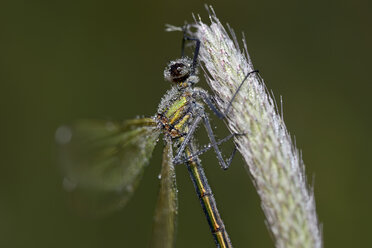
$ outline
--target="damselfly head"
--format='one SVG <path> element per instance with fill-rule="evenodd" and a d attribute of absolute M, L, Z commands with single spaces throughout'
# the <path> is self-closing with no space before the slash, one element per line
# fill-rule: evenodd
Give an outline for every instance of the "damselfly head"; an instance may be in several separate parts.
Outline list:
<path fill-rule="evenodd" d="M 165 68 L 164 72 L 164 76 L 166 80 L 174 83 L 197 83 L 195 82 L 187 82 L 191 75 L 192 76 L 196 73 L 194 68 L 193 67 L 193 61 L 186 57 L 185 57 L 169 62 L 168 66 Z"/>

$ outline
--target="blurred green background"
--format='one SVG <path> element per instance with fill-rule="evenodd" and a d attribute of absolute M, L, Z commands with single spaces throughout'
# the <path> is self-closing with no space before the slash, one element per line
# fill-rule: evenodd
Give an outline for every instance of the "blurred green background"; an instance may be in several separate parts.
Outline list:
<path fill-rule="evenodd" d="M 149 242 L 153 212 L 157 195 L 162 145 L 160 141 L 151 162 L 135 195 L 124 210 L 102 219 L 95 220 L 78 217 L 67 206 L 56 161 L 54 135 L 57 126 L 81 118 L 124 119 L 154 114 L 161 97 L 170 85 L 163 80 L 163 69 L 168 61 L 180 55 L 181 33 L 164 33 L 164 24 L 182 25 L 185 20 L 192 21 L 191 13 L 200 13 L 207 23 L 207 15 L 202 2 L 195 1 L 21 1 L 0 1 L 0 111 L 1 115 L 0 184 L 0 247 L 146 247 Z M 371 1 L 366 1 L 237 1 L 210 1 L 222 23 L 229 22 L 239 36 L 243 30 L 246 34 L 248 48 L 255 67 L 259 69 L 269 89 L 273 90 L 278 100 L 281 94 L 284 100 L 284 115 L 287 126 L 302 151 L 309 183 L 315 175 L 315 194 L 319 218 L 323 225 L 325 247 L 371 247 L 372 172 L 371 121 L 371 46 L 372 42 Z M 266 228 L 259 200 L 239 154 L 228 171 L 221 171 L 213 153 L 203 155 L 203 163 L 223 218 L 235 247 L 274 247 Z M 179 214 L 177 247 L 214 247 L 209 230 L 185 167 L 177 166 L 177 176 L 179 191 Z M 209 88 L 202 79 L 199 86 Z M 225 129 L 224 124 L 219 122 L 219 130 Z"/>

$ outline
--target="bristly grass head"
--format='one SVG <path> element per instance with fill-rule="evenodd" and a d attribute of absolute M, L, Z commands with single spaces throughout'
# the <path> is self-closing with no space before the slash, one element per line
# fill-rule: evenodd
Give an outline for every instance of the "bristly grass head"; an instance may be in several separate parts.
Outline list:
<path fill-rule="evenodd" d="M 247 164 L 246 168 L 250 173 L 262 202 L 262 207 L 265 213 L 268 226 L 273 235 L 277 247 L 322 247 L 322 239 L 315 208 L 315 202 L 312 190 L 308 188 L 304 171 L 304 165 L 299 152 L 294 145 L 273 99 L 268 92 L 262 79 L 256 74 L 252 74 L 248 78 L 232 103 L 231 108 L 227 115 L 228 128 L 234 133 L 245 134 L 236 136 L 235 142 Z M 248 54 L 245 39 L 243 39 L 244 53 L 240 49 L 235 33 L 230 27 L 228 33 L 217 18 L 211 7 L 210 10 L 210 25 L 204 24 L 200 18 L 196 20 L 196 32 L 191 34 L 202 42 L 199 57 L 206 75 L 207 81 L 214 93 L 220 111 L 224 112 L 244 77 L 254 69 Z"/>

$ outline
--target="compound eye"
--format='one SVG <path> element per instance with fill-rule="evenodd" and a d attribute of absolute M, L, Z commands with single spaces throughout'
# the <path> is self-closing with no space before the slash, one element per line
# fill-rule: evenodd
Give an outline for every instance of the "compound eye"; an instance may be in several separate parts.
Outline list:
<path fill-rule="evenodd" d="M 164 71 L 164 76 L 166 80 L 176 83 L 186 82 L 186 80 L 190 77 L 191 71 L 192 62 L 190 59 L 186 58 L 183 58 L 170 62 Z"/>
<path fill-rule="evenodd" d="M 171 80 L 172 81 L 176 83 L 181 82 L 183 82 L 189 77 L 190 73 L 190 68 L 187 64 L 178 62 L 173 64 L 169 67 L 169 73 Z"/>
<path fill-rule="evenodd" d="M 170 73 L 171 77 L 175 79 L 178 78 L 179 78 L 185 75 L 186 71 L 185 70 L 185 65 L 182 63 L 176 63 L 172 65 L 171 65 L 170 69 Z"/>

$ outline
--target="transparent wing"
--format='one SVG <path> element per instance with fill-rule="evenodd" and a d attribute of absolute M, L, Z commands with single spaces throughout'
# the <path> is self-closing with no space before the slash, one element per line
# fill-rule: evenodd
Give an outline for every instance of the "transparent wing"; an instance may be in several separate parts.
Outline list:
<path fill-rule="evenodd" d="M 178 204 L 177 199 L 177 194 L 176 179 L 174 167 L 172 162 L 173 160 L 173 154 L 171 141 L 168 141 L 164 149 L 162 166 L 161 173 L 160 189 L 157 203 L 154 216 L 153 231 L 151 243 L 151 248 L 170 248 L 174 247 L 175 242 L 176 226 L 177 208 Z"/>
<path fill-rule="evenodd" d="M 69 127 L 65 126 L 58 128 L 56 135 L 56 140 L 60 147 L 60 157 L 62 169 L 64 176 L 64 186 L 66 190 L 70 192 L 71 202 L 74 208 L 83 214 L 93 215 L 97 215 L 117 209 L 125 205 L 128 200 L 133 193 L 141 177 L 144 168 L 148 163 L 158 138 L 160 132 L 156 127 L 155 120 L 148 118 L 131 120 L 120 123 L 118 122 L 91 120 L 82 120 Z"/>

